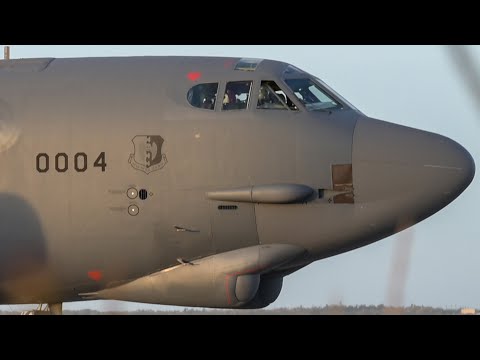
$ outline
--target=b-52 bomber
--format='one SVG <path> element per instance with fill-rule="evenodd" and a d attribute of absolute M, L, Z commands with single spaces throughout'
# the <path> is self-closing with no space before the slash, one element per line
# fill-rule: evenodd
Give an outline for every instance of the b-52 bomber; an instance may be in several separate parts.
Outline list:
<path fill-rule="evenodd" d="M 0 304 L 49 304 L 51 313 L 60 314 L 63 303 L 100 299 L 195 307 L 247 309 L 266 307 L 278 298 L 285 277 L 312 263 L 376 242 L 435 214 L 459 196 L 470 185 L 476 171 L 473 159 L 463 147 L 447 137 L 369 118 L 315 76 L 287 63 L 270 60 L 204 57 L 127 57 L 123 58 L 23 59 L 0 61 L 0 277 Z"/>

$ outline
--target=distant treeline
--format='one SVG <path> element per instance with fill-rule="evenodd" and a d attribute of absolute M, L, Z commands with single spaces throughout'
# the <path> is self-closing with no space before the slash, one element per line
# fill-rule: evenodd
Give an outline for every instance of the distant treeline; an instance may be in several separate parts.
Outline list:
<path fill-rule="evenodd" d="M 267 310 L 221 310 L 199 309 L 188 309 L 177 311 L 152 311 L 146 310 L 130 312 L 102 312 L 90 309 L 77 311 L 65 311 L 64 315 L 459 315 L 462 309 L 447 309 L 413 305 L 408 307 L 387 307 L 383 305 L 375 306 L 360 305 L 356 306 L 330 305 L 322 307 L 315 307 L 307 308 L 303 307 L 291 308 L 282 308 Z M 18 315 L 19 313 L 13 312 L 1 311 L 0 315 Z"/>

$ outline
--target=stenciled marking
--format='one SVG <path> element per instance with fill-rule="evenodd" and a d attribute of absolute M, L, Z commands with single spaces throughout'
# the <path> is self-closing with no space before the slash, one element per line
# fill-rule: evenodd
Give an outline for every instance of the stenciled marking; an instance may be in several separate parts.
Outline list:
<path fill-rule="evenodd" d="M 51 156 L 47 153 L 40 153 L 36 155 L 36 171 L 43 174 L 52 171 L 59 173 L 65 173 L 69 171 L 74 171 L 78 173 L 85 173 L 88 169 L 88 155 L 83 152 L 76 153 L 73 158 L 66 153 L 61 152 Z M 106 152 L 101 152 L 93 163 L 93 168 L 101 168 L 101 172 L 105 172 L 107 167 L 106 158 Z"/>
<path fill-rule="evenodd" d="M 122 212 L 122 213 L 128 209 L 126 207 L 118 206 L 117 207 L 113 206 L 108 208 L 110 209 L 108 210 L 116 212 Z"/>

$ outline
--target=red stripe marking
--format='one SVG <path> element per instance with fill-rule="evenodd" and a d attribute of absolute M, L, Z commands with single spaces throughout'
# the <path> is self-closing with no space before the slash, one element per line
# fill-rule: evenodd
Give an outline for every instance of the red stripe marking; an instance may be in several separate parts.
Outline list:
<path fill-rule="evenodd" d="M 92 280 L 97 282 L 101 280 L 103 278 L 103 274 L 102 271 L 98 270 L 93 270 L 88 272 L 88 277 Z"/>
<path fill-rule="evenodd" d="M 202 74 L 199 72 L 192 72 L 187 75 L 187 76 L 190 80 L 194 82 L 195 81 L 196 81 L 201 78 Z"/>

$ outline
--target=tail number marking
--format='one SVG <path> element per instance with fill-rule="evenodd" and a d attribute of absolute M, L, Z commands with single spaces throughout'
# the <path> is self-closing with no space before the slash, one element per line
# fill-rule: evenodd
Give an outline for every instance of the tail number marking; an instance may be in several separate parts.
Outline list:
<path fill-rule="evenodd" d="M 75 171 L 78 173 L 85 173 L 88 169 L 88 154 L 81 152 L 75 154 L 73 157 L 73 168 L 67 153 L 59 153 L 52 157 L 52 160 L 49 154 L 43 153 L 39 153 L 36 157 L 36 171 L 43 174 L 54 170 L 58 173 L 65 173 L 69 171 Z M 98 155 L 93 163 L 93 168 L 98 168 L 102 172 L 106 172 L 107 165 L 105 152 L 103 152 Z M 50 164 L 50 161 L 52 161 L 52 167 Z"/>

